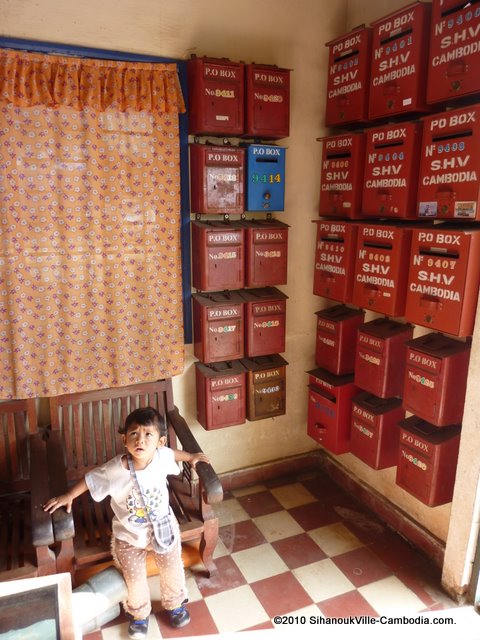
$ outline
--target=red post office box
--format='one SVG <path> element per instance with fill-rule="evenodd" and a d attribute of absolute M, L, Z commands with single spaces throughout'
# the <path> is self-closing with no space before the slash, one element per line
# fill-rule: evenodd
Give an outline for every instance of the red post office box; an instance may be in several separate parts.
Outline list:
<path fill-rule="evenodd" d="M 334 222 L 323 220 L 314 221 L 317 225 L 316 237 L 315 264 L 313 292 L 314 294 L 345 303 L 351 303 L 353 286 L 358 225 L 346 222 Z"/>
<path fill-rule="evenodd" d="M 372 23 L 373 30 L 372 45 L 372 65 L 370 79 L 369 102 L 369 118 L 374 119 L 414 112 L 424 112 L 429 110 L 426 100 L 426 88 L 431 9 L 430 5 L 422 2 L 414 2 Z"/>
<path fill-rule="evenodd" d="M 287 362 L 277 353 L 269 356 L 242 359 L 241 362 L 247 371 L 247 420 L 254 421 L 269 418 L 285 414 L 286 410 L 286 368 Z"/>
<path fill-rule="evenodd" d="M 453 228 L 448 225 L 436 225 L 432 227 L 413 231 L 405 315 L 407 321 L 457 336 L 471 336 L 473 332 L 480 279 L 480 230 L 476 228 Z"/>
<path fill-rule="evenodd" d="M 334 454 L 347 453 L 350 449 L 351 416 L 352 406 L 352 399 L 359 391 L 353 381 L 353 375 L 336 376 L 323 369 L 319 368 L 309 372 L 307 423 L 307 434 Z"/>
<path fill-rule="evenodd" d="M 325 44 L 329 49 L 329 67 L 327 85 L 327 94 L 325 116 L 325 126 L 330 127 L 341 127 L 347 124 L 359 124 L 368 122 L 368 96 L 371 60 L 371 42 L 372 28 L 362 26 Z"/>
<path fill-rule="evenodd" d="M 203 214 L 241 214 L 244 210 L 244 189 L 245 149 L 238 147 L 220 146 L 197 144 L 190 144 L 190 170 L 191 208 L 192 212 Z"/>
<path fill-rule="evenodd" d="M 268 220 L 246 221 L 243 224 L 245 231 L 245 286 L 252 287 L 260 287 L 287 284 L 288 250 L 288 225 L 273 219 Z"/>
<path fill-rule="evenodd" d="M 286 315 L 286 304 L 287 296 L 282 292 L 274 287 L 266 287 L 255 289 L 243 290 L 239 293 L 245 302 L 245 356 L 254 357 L 281 353 L 285 351 Z"/>
<path fill-rule="evenodd" d="M 362 389 L 382 398 L 401 396 L 403 390 L 406 349 L 406 342 L 413 337 L 413 326 L 396 322 L 387 318 L 378 318 L 359 326 L 358 331 L 355 365 L 355 384 Z"/>
<path fill-rule="evenodd" d="M 208 222 L 192 221 L 191 225 L 192 261 L 192 281 L 195 288 L 201 291 L 215 291 L 227 289 L 231 290 L 243 288 L 245 280 L 245 247 L 244 230 L 241 226 L 234 224 L 226 224 L 222 222 Z"/>
<path fill-rule="evenodd" d="M 427 102 L 435 103 L 473 94 L 480 92 L 480 77 L 477 71 L 480 64 L 480 49 L 478 45 L 478 37 L 480 30 L 480 12 L 474 3 L 451 0 L 432 0 L 432 15 L 428 78 L 427 83 Z"/>
<path fill-rule="evenodd" d="M 366 132 L 365 175 L 362 200 L 362 211 L 364 216 L 410 219 L 417 217 L 416 208 L 420 157 L 419 150 L 421 143 L 421 122 L 404 122 L 371 129 Z"/>
<path fill-rule="evenodd" d="M 351 453 L 376 470 L 397 465 L 399 438 L 398 422 L 404 418 L 405 413 L 401 405 L 401 398 L 389 398 L 383 399 L 363 391 L 352 399 Z"/>
<path fill-rule="evenodd" d="M 465 220 L 480 220 L 480 209 L 479 205 L 480 191 L 479 171 L 480 161 L 480 104 L 444 112 L 424 118 L 423 135 L 421 154 L 421 163 L 418 193 L 418 217 L 426 219 L 431 218 Z"/>
<path fill-rule="evenodd" d="M 444 429 L 439 429 L 415 415 L 400 422 L 400 433 L 399 452 L 397 465 L 396 484 L 430 507 L 436 506 L 450 502 L 453 496 L 461 430 L 460 425 L 454 425 Z"/>
<path fill-rule="evenodd" d="M 407 267 L 411 241 L 411 230 L 406 227 L 383 224 L 368 223 L 359 225 L 357 241 L 356 258 L 352 299 L 354 305 L 391 316 L 402 316 L 404 312 L 408 272 Z"/>
<path fill-rule="evenodd" d="M 244 301 L 238 293 L 233 291 L 198 294 L 192 294 L 193 306 L 194 354 L 202 363 L 208 363 L 240 359 L 244 357 Z"/>
<path fill-rule="evenodd" d="M 239 360 L 231 362 L 220 362 L 207 365 L 195 361 L 197 412 L 197 419 L 202 426 L 208 430 L 243 424 L 246 418 L 246 372 Z"/>
<path fill-rule="evenodd" d="M 290 107 L 290 70 L 279 68 L 273 65 L 266 65 L 253 63 L 245 65 L 246 93 L 245 98 L 246 136 L 265 139 L 277 139 L 287 137 L 289 133 Z"/>
<path fill-rule="evenodd" d="M 336 306 L 316 312 L 317 324 L 315 362 L 318 366 L 336 375 L 350 374 L 354 372 L 355 362 L 355 350 L 357 339 L 357 328 L 364 322 L 365 312 L 341 305 Z"/>
<path fill-rule="evenodd" d="M 320 138 L 323 143 L 322 154 L 322 165 L 320 188 L 319 216 L 355 219 L 361 218 L 362 204 L 363 170 L 365 161 L 365 135 L 361 133 L 352 133 L 347 134 Z"/>
<path fill-rule="evenodd" d="M 407 344 L 403 405 L 406 410 L 439 427 L 462 423 L 470 354 L 470 345 L 436 333 L 431 333 L 410 341 Z"/>
<path fill-rule="evenodd" d="M 241 135 L 244 131 L 244 64 L 224 59 L 201 57 L 192 57 L 187 64 L 187 70 L 189 94 L 189 133 L 195 135 Z"/>

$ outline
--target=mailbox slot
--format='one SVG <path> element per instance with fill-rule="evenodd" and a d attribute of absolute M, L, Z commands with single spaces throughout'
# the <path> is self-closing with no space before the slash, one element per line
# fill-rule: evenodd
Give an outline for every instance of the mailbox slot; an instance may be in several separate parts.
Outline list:
<path fill-rule="evenodd" d="M 403 396 L 403 406 L 408 411 L 439 427 L 443 427 L 453 424 L 458 424 L 462 421 L 470 355 L 470 345 L 440 334 L 432 333 L 407 342 L 405 377 Z"/>
<path fill-rule="evenodd" d="M 217 292 L 208 294 L 193 294 L 194 355 L 203 363 L 209 363 L 241 359 L 244 355 L 244 301 L 237 292 Z"/>
<path fill-rule="evenodd" d="M 357 337 L 357 345 L 355 358 L 355 384 L 362 389 L 382 398 L 388 398 L 402 395 L 404 379 L 406 347 L 406 342 L 413 337 L 413 326 L 408 324 L 402 324 L 386 318 L 379 318 L 359 326 Z"/>
<path fill-rule="evenodd" d="M 479 67 L 480 61 L 480 50 L 477 45 L 480 20 L 480 13 L 476 4 L 463 2 L 456 0 L 432 0 L 432 18 L 427 87 L 427 102 L 436 103 L 474 94 L 480 91 L 480 78 L 476 71 Z"/>
<path fill-rule="evenodd" d="M 286 368 L 287 362 L 278 354 L 256 358 L 246 358 L 241 361 L 247 372 L 247 417 L 249 421 L 254 421 L 273 417 L 285 414 L 286 410 Z"/>
<path fill-rule="evenodd" d="M 415 2 L 372 23 L 373 30 L 372 43 L 372 65 L 370 79 L 369 104 L 369 118 L 373 120 L 408 113 L 430 111 L 426 101 L 426 86 L 431 6 L 422 2 Z"/>
<path fill-rule="evenodd" d="M 364 322 L 365 312 L 361 310 L 353 309 L 342 305 L 338 305 L 327 309 L 317 312 L 317 328 L 315 361 L 318 366 L 336 375 L 350 374 L 354 372 L 355 362 L 355 349 L 357 338 L 357 328 Z"/>
<path fill-rule="evenodd" d="M 270 65 L 262 65 L 253 63 L 245 65 L 246 91 L 245 99 L 246 109 L 246 136 L 265 139 L 277 139 L 289 136 L 290 105 L 290 70 Z"/>
<path fill-rule="evenodd" d="M 266 220 L 264 221 L 252 221 L 244 222 L 246 251 L 245 286 L 252 287 L 260 287 L 287 284 L 288 248 L 288 225 L 276 220 Z"/>
<path fill-rule="evenodd" d="M 351 303 L 352 297 L 355 262 L 355 254 L 358 226 L 347 222 L 332 222 L 323 220 L 314 222 L 317 224 L 316 239 L 315 264 L 313 292 L 314 294 L 344 303 Z"/>
<path fill-rule="evenodd" d="M 247 146 L 246 159 L 247 166 L 246 211 L 284 211 L 285 186 L 285 161 L 286 149 L 278 146 L 252 144 Z"/>
<path fill-rule="evenodd" d="M 275 287 L 266 287 L 257 289 L 244 290 L 239 293 L 245 302 L 245 355 L 249 358 L 285 352 L 286 314 L 286 304 L 287 296 Z"/>
<path fill-rule="evenodd" d="M 200 291 L 235 290 L 244 286 L 245 276 L 245 252 L 244 229 L 240 226 L 233 224 L 226 224 L 219 222 L 205 222 L 193 221 L 191 225 L 192 249 L 192 281 L 195 288 Z"/>
<path fill-rule="evenodd" d="M 195 362 L 197 410 L 197 419 L 202 426 L 208 430 L 226 427 L 244 423 L 246 418 L 246 371 L 238 360 L 233 362 L 219 362 L 208 366 L 198 362 Z"/>
<path fill-rule="evenodd" d="M 351 453 L 376 470 L 397 465 L 399 437 L 398 422 L 404 418 L 404 412 L 400 398 L 382 399 L 363 391 L 352 399 Z"/>
<path fill-rule="evenodd" d="M 416 416 L 412 416 L 400 422 L 399 451 L 396 476 L 396 484 L 414 496 L 428 506 L 432 507 L 447 503 L 451 501 L 453 494 L 460 439 L 461 426 L 456 425 L 440 430 L 436 427 Z"/>
<path fill-rule="evenodd" d="M 354 384 L 352 375 L 336 376 L 323 369 L 319 368 L 309 372 L 307 426 L 307 434 L 327 449 L 336 454 L 344 453 L 350 451 L 350 440 L 352 397 L 359 391 Z"/>
<path fill-rule="evenodd" d="M 187 69 L 189 93 L 189 133 L 195 135 L 242 135 L 244 131 L 244 64 L 233 62 L 229 60 L 203 57 L 199 58 L 193 57 L 187 63 Z"/>

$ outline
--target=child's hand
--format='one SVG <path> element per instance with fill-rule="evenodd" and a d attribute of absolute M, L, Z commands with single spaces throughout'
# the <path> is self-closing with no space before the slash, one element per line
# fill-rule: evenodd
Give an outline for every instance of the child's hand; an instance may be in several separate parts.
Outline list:
<path fill-rule="evenodd" d="M 191 454 L 191 458 L 189 462 L 191 466 L 195 468 L 198 462 L 202 462 L 209 463 L 210 461 L 207 455 L 203 453 L 193 453 L 195 454 Z"/>
<path fill-rule="evenodd" d="M 67 513 L 71 512 L 73 497 L 68 493 L 49 499 L 43 506 L 43 510 L 51 514 L 55 511 L 62 506 L 66 508 Z"/>

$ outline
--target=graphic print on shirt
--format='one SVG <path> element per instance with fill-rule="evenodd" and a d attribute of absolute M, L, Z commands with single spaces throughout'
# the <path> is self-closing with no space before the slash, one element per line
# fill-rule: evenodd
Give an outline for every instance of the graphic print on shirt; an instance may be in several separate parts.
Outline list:
<path fill-rule="evenodd" d="M 161 507 L 164 499 L 161 491 L 158 487 L 153 489 L 147 489 L 143 494 L 143 500 L 136 490 L 132 490 L 127 499 L 127 508 L 131 515 L 127 518 L 131 524 L 142 526 L 150 521 L 154 522 L 160 519 Z"/>

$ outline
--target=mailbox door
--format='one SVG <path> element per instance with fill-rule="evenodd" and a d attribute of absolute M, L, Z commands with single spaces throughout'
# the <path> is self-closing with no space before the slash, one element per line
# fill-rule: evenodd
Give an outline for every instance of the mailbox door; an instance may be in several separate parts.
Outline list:
<path fill-rule="evenodd" d="M 247 196 L 246 211 L 284 211 L 285 176 L 285 148 L 269 145 L 251 145 L 247 146 Z"/>
<path fill-rule="evenodd" d="M 329 48 L 329 66 L 325 115 L 325 125 L 330 128 L 352 123 L 363 123 L 368 121 L 368 98 L 371 56 L 371 39 L 372 29 L 362 27 L 340 37 L 326 44 Z"/>
<path fill-rule="evenodd" d="M 478 167 L 480 166 L 480 105 L 472 106 L 440 113 L 424 119 L 420 174 L 418 193 L 418 217 L 425 219 L 433 218 L 463 220 L 480 220 Z"/>
<path fill-rule="evenodd" d="M 309 385 L 309 402 L 307 416 L 307 434 L 330 451 L 337 454 L 344 453 L 349 451 L 350 427 L 343 421 L 339 419 L 337 403 L 337 398 L 326 390 L 314 385 Z"/>
<path fill-rule="evenodd" d="M 225 427 L 244 423 L 246 415 L 245 376 L 245 371 L 240 371 L 240 366 L 232 367 L 230 372 L 226 366 L 226 373 L 212 371 L 200 363 L 196 363 L 195 369 L 196 373 L 197 418 L 201 425 L 207 430 Z"/>
<path fill-rule="evenodd" d="M 246 287 L 261 287 L 287 283 L 288 247 L 288 225 L 274 221 L 245 222 L 246 234 Z"/>
<path fill-rule="evenodd" d="M 193 221 L 191 226 L 192 232 L 192 282 L 194 287 L 201 291 L 215 291 L 239 289 L 243 287 L 245 270 L 244 263 L 244 229 L 233 226 L 227 227 Z"/>
<path fill-rule="evenodd" d="M 352 301 L 354 305 L 391 316 L 402 316 L 404 312 L 408 270 L 405 268 L 410 251 L 411 230 L 399 227 L 389 227 L 381 225 L 366 225 L 359 225 Z"/>
<path fill-rule="evenodd" d="M 427 84 L 427 102 L 435 103 L 480 92 L 480 75 L 473 70 L 478 69 L 480 64 L 480 49 L 477 45 L 480 21 L 480 13 L 475 5 L 468 3 L 460 3 L 456 0 L 432 0 L 432 16 L 428 79 Z"/>
<path fill-rule="evenodd" d="M 246 64 L 245 70 L 246 82 L 246 136 L 268 139 L 277 139 L 289 136 L 290 98 L 290 70 L 278 68 L 274 66 L 253 64 Z"/>
<path fill-rule="evenodd" d="M 209 363 L 241 359 L 244 354 L 244 317 L 243 302 L 233 302 L 217 303 L 213 300 L 211 304 L 209 300 L 200 294 L 193 294 L 194 355 L 202 362 Z"/>
<path fill-rule="evenodd" d="M 353 223 L 323 221 L 315 221 L 317 225 L 315 259 L 315 267 L 313 291 L 314 294 L 341 302 L 348 303 L 352 301 L 353 282 L 355 263 L 355 253 L 358 227 Z"/>
<path fill-rule="evenodd" d="M 397 464 L 396 480 L 396 484 L 414 496 L 427 505 L 431 506 L 432 494 L 433 467 L 430 459 L 423 456 L 413 449 L 404 444 L 400 436 L 399 452 Z"/>
<path fill-rule="evenodd" d="M 406 122 L 401 124 L 371 129 L 366 133 L 366 151 L 365 178 L 363 190 L 362 211 L 365 216 L 400 218 L 407 219 L 416 217 L 416 205 L 418 181 L 418 173 L 420 157 L 418 151 L 421 141 L 421 123 Z"/>
<path fill-rule="evenodd" d="M 245 351 L 246 357 L 254 357 L 285 352 L 286 300 L 266 300 L 261 302 L 246 302 L 246 330 Z"/>
<path fill-rule="evenodd" d="M 362 132 L 323 138 L 322 163 L 320 190 L 319 216 L 357 219 L 361 217 L 363 170 L 365 159 L 365 136 Z"/>
<path fill-rule="evenodd" d="M 373 119 L 413 112 L 424 112 L 429 110 L 426 101 L 426 82 L 431 10 L 430 5 L 422 2 L 415 2 L 373 23 L 372 52 L 372 66 L 370 78 L 369 105 L 369 118 Z"/>
<path fill-rule="evenodd" d="M 476 231 L 464 231 L 456 229 L 442 229 L 434 227 L 430 229 L 418 229 L 413 232 L 405 312 L 406 319 L 417 324 L 458 336 L 470 336 L 473 332 L 480 276 L 480 233 Z"/>
<path fill-rule="evenodd" d="M 336 375 L 352 374 L 355 366 L 355 349 L 357 338 L 357 330 L 359 325 L 364 322 L 364 311 L 354 310 L 341 305 L 326 310 L 317 312 L 317 328 L 315 362 L 320 367 Z"/>
<path fill-rule="evenodd" d="M 193 58 L 187 62 L 187 72 L 190 98 L 189 103 L 189 133 L 195 135 L 241 135 L 244 131 L 244 64 L 226 60 L 202 58 Z"/>
<path fill-rule="evenodd" d="M 247 413 L 248 420 L 254 421 L 285 414 L 286 406 L 285 373 L 269 381 L 259 379 L 259 375 L 253 372 L 250 379 Z"/>

